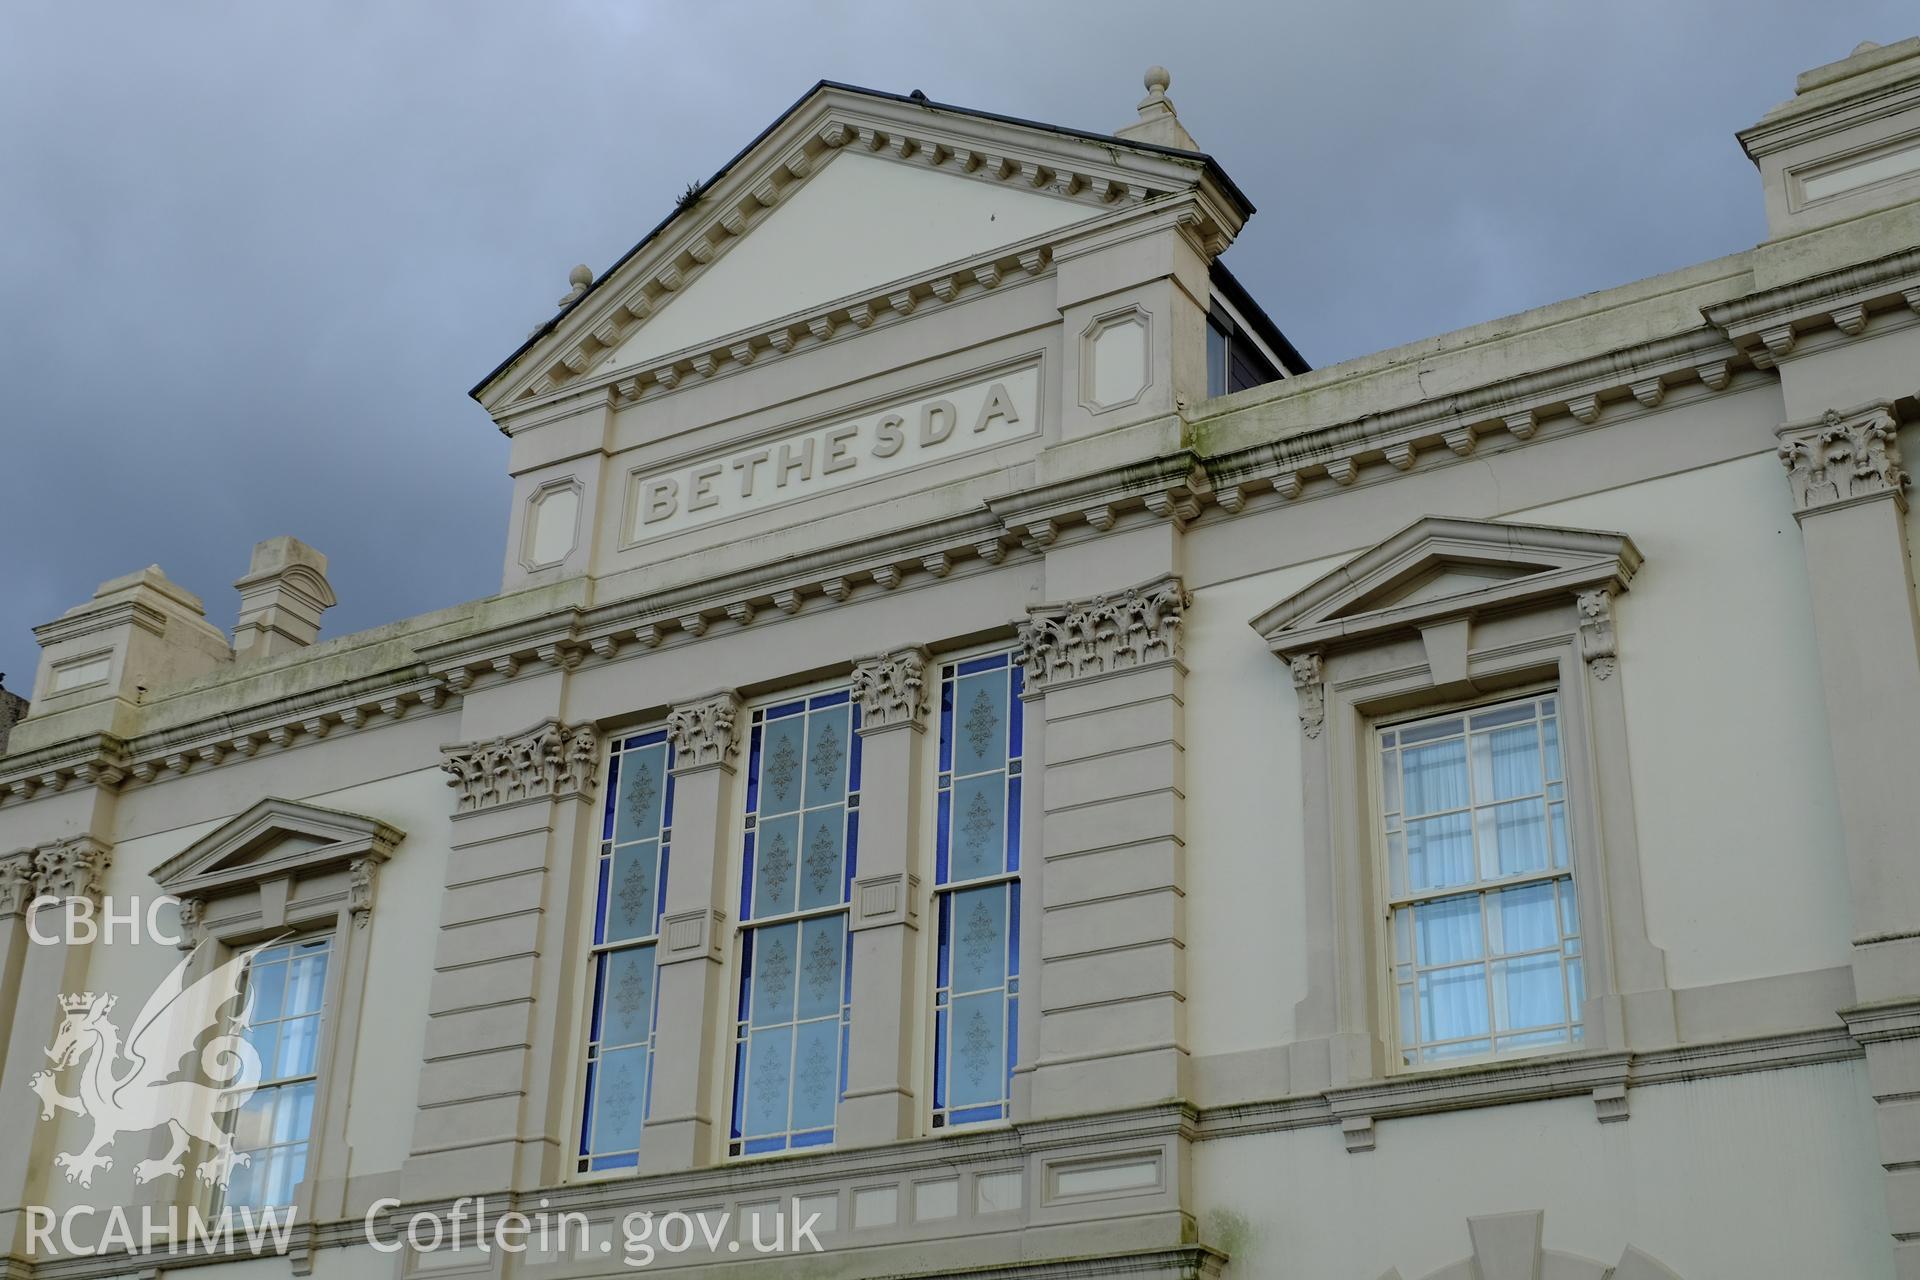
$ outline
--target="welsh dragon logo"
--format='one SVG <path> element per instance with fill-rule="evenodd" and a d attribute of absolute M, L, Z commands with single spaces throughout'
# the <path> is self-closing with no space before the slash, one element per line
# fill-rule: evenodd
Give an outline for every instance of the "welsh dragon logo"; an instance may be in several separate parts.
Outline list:
<path fill-rule="evenodd" d="M 47 1054 L 54 1068 L 36 1073 L 28 1083 L 41 1100 L 43 1121 L 63 1110 L 95 1121 L 91 1138 L 80 1151 L 58 1153 L 54 1159 L 68 1181 L 87 1188 L 96 1170 L 112 1168 L 113 1158 L 105 1153 L 119 1135 L 168 1128 L 172 1145 L 164 1157 L 138 1161 L 134 1173 L 137 1183 L 186 1172 L 182 1160 L 192 1139 L 199 1139 L 213 1150 L 195 1169 L 200 1181 L 225 1187 L 235 1164 L 247 1165 L 250 1156 L 236 1151 L 228 1117 L 254 1094 L 263 1068 L 255 1048 L 244 1037 L 253 1006 L 250 993 L 238 1014 L 224 1019 L 226 1028 L 198 1048 L 199 1070 L 212 1084 L 181 1077 L 183 1060 L 223 1021 L 222 1012 L 239 999 L 245 970 L 259 947 L 249 949 L 187 987 L 186 975 L 206 944 L 202 943 L 170 972 L 136 1016 L 123 1046 L 119 1029 L 110 1019 L 117 998 L 89 992 L 61 996 L 64 1020 Z M 71 1067 L 80 1073 L 76 1096 L 60 1093 L 55 1076 Z"/>

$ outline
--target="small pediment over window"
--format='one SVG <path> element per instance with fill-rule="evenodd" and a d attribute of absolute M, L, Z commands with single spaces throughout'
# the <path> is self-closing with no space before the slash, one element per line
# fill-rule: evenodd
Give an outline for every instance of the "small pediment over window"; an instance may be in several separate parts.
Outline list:
<path fill-rule="evenodd" d="M 1276 654 L 1304 652 L 1496 611 L 1540 599 L 1601 589 L 1623 591 L 1642 561 L 1639 551 L 1625 534 L 1611 532 L 1428 515 L 1250 620 Z"/>
<path fill-rule="evenodd" d="M 278 798 L 266 798 L 197 841 L 154 871 L 154 879 L 168 892 L 184 899 L 202 899 L 270 880 L 309 879 L 337 871 L 364 859 L 378 865 L 388 858 L 405 833 L 377 819 Z"/>

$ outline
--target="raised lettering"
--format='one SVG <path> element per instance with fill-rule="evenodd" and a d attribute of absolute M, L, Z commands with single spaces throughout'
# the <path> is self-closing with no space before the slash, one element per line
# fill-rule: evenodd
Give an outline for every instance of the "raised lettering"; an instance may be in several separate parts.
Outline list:
<path fill-rule="evenodd" d="M 799 454 L 795 455 L 792 444 L 779 445 L 779 456 L 776 468 L 776 487 L 785 487 L 791 474 L 798 471 L 802 480 L 811 480 L 815 440 L 809 436 L 800 441 Z"/>
<path fill-rule="evenodd" d="M 644 488 L 642 518 L 644 523 L 653 523 L 670 517 L 677 512 L 678 481 L 670 477 L 661 477 L 647 482 Z"/>
<path fill-rule="evenodd" d="M 731 466 L 741 473 L 741 497 L 752 497 L 755 470 L 757 466 L 769 460 L 771 456 L 770 451 L 765 448 L 732 459 Z"/>
<path fill-rule="evenodd" d="M 950 437 L 957 421 L 957 412 L 951 401 L 941 399 L 928 402 L 922 409 L 920 431 L 920 443 L 923 448 L 943 442 Z"/>
<path fill-rule="evenodd" d="M 1021 421 L 1003 384 L 996 382 L 991 387 L 973 429 L 976 433 L 986 431 L 991 419 L 997 416 L 1003 418 L 1010 426 Z"/>
<path fill-rule="evenodd" d="M 877 425 L 875 430 L 876 442 L 872 451 L 875 457 L 884 458 L 893 456 L 903 447 L 905 439 L 905 422 L 899 415 L 889 414 L 882 418 Z"/>
<path fill-rule="evenodd" d="M 687 501 L 687 509 L 691 511 L 707 509 L 718 505 L 719 499 L 712 489 L 712 482 L 722 474 L 724 467 L 716 462 L 697 467 L 690 473 Z"/>
<path fill-rule="evenodd" d="M 834 473 L 853 469 L 857 464 L 857 458 L 847 452 L 848 443 L 859 435 L 859 425 L 855 423 L 829 430 L 825 435 L 825 455 L 822 467 L 823 474 Z"/>

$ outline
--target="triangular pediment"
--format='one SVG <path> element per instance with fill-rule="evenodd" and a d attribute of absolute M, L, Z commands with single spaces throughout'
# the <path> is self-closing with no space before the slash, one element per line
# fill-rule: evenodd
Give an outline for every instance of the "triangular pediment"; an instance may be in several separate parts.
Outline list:
<path fill-rule="evenodd" d="M 843 148 L 831 154 L 828 162 L 694 279 L 657 305 L 608 358 L 614 367 L 643 365 L 785 316 L 867 293 L 934 267 L 964 261 L 1099 216 L 1099 209 L 1016 186 L 899 162 L 879 154 Z"/>
<path fill-rule="evenodd" d="M 823 81 L 707 183 L 690 192 L 671 215 L 473 390 L 495 414 L 556 390 L 603 377 L 671 391 L 681 377 L 732 360 L 740 363 L 870 321 L 874 308 L 906 307 L 995 280 L 997 250 L 1038 263 L 1048 238 L 1179 192 L 1202 192 L 1199 234 L 1223 248 L 1252 209 L 1206 156 L 1154 144 L 1052 127 Z M 936 289 L 915 275 L 976 266 L 982 270 Z M 836 304 L 842 313 L 810 326 L 813 313 Z"/>
<path fill-rule="evenodd" d="M 1641 555 L 1627 536 L 1612 532 L 1428 515 L 1250 620 L 1276 652 L 1286 653 L 1494 610 L 1545 596 L 1573 593 L 1604 586 L 1622 590 L 1640 565 Z"/>
<path fill-rule="evenodd" d="M 290 876 L 314 874 L 365 857 L 384 862 L 405 833 L 377 819 L 278 798 L 267 798 L 207 834 L 155 870 L 154 878 L 167 892 L 182 897 L 195 897 L 236 885 Z"/>

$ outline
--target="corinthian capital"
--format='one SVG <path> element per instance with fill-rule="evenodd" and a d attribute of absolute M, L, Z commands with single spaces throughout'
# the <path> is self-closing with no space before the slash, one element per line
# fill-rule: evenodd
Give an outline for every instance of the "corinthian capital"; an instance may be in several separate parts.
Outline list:
<path fill-rule="evenodd" d="M 82 898 L 98 902 L 104 888 L 104 873 L 111 860 L 110 848 L 86 835 L 62 840 L 33 852 L 34 886 L 38 894 L 58 898 Z"/>
<path fill-rule="evenodd" d="M 737 729 L 741 708 L 739 697 L 730 690 L 709 695 L 696 701 L 673 709 L 668 716 L 668 736 L 674 750 L 675 768 L 680 769 L 730 763 L 740 747 Z"/>
<path fill-rule="evenodd" d="M 861 731 L 865 732 L 903 725 L 916 725 L 924 708 L 924 675 L 929 656 L 924 649 L 913 647 L 861 661 L 855 668 L 852 679 L 852 693 L 861 710 Z"/>
<path fill-rule="evenodd" d="M 36 894 L 33 855 L 28 852 L 19 852 L 0 857 L 0 919 L 24 915 L 27 906 Z"/>
<path fill-rule="evenodd" d="M 1830 409 L 1816 420 L 1779 427 L 1779 457 L 1787 470 L 1794 497 L 1796 516 L 1853 501 L 1889 496 L 1904 506 L 1903 492 L 1910 482 L 1899 452 L 1896 421 L 1889 402 L 1867 404 L 1846 413 Z"/>
<path fill-rule="evenodd" d="M 1161 659 L 1178 659 L 1181 652 L 1180 623 L 1191 598 L 1178 579 L 1170 576 L 1140 586 L 1071 603 L 1033 607 L 1018 634 L 1028 684 L 1041 692 L 1050 684 L 1104 674 Z"/>
<path fill-rule="evenodd" d="M 442 745 L 442 769 L 450 775 L 448 785 L 456 789 L 460 812 L 486 809 L 509 803 L 571 795 L 591 796 L 598 780 L 598 738 L 592 724 L 567 725 L 550 718 L 516 734 L 475 742 Z"/>

